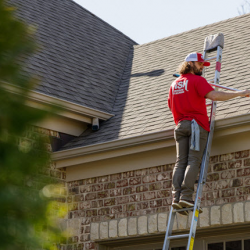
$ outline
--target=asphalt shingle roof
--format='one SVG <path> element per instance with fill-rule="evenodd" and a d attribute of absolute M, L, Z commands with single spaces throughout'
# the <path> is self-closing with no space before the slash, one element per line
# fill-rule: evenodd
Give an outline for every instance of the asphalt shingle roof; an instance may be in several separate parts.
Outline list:
<path fill-rule="evenodd" d="M 225 36 L 225 44 L 222 57 L 221 84 L 227 86 L 240 89 L 249 89 L 249 78 L 248 73 L 250 62 L 250 35 L 249 31 L 250 23 L 250 14 L 241 16 L 223 21 L 169 37 L 143 45 L 136 45 L 131 49 L 117 95 L 114 108 L 112 111 L 116 116 L 101 124 L 100 130 L 93 133 L 90 129 L 86 131 L 79 137 L 67 144 L 63 149 L 78 147 L 141 135 L 170 129 L 174 127 L 172 115 L 167 106 L 168 91 L 173 79 L 172 74 L 176 72 L 176 68 L 184 59 L 187 54 L 194 51 L 202 52 L 205 36 L 222 32 Z M 249 113 L 250 111 L 250 102 L 248 98 L 237 98 L 224 102 L 218 102 L 217 114 L 216 119 L 221 119 Z M 212 79 L 215 66 L 213 63 L 211 67 L 206 73 L 206 79 Z"/>
<path fill-rule="evenodd" d="M 8 0 L 9 4 L 19 7 L 16 14 L 22 20 L 37 27 L 37 39 L 42 48 L 40 52 L 36 54 L 29 60 L 28 71 L 41 77 L 41 84 L 37 87 L 37 91 L 48 95 L 76 103 L 85 106 L 107 112 L 111 112 L 113 108 L 116 95 L 129 52 L 135 42 L 99 18 L 77 4 L 71 0 Z"/>

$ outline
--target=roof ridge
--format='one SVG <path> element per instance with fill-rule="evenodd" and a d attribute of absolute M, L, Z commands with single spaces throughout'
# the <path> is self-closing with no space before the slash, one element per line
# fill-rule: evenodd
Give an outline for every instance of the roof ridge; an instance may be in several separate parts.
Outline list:
<path fill-rule="evenodd" d="M 250 13 L 249 13 L 242 15 L 233 17 L 223 20 L 213 23 L 209 24 L 196 28 L 186 31 L 175 34 L 170 36 L 155 40 L 154 41 L 142 44 L 136 45 L 136 48 L 142 47 L 156 43 L 160 41 L 166 40 L 171 38 L 174 37 L 182 35 L 186 33 L 188 33 L 192 31 L 198 30 L 208 26 L 216 25 L 220 23 L 226 22 L 230 20 L 231 21 L 235 19 L 243 18 L 249 15 L 250 15 Z"/>
<path fill-rule="evenodd" d="M 67 0 L 72 2 L 89 13 L 104 23 L 108 25 L 115 30 L 118 31 L 118 32 L 126 37 L 137 45 L 139 44 L 136 42 L 128 36 L 113 26 L 96 15 L 94 14 L 93 13 L 82 6 L 74 1 L 75 0 Z"/>

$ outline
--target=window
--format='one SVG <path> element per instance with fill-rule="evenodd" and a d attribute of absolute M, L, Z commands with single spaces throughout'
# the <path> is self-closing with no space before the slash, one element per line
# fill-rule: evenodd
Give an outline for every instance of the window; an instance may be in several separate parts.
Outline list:
<path fill-rule="evenodd" d="M 243 240 L 227 241 L 212 243 L 208 243 L 207 248 L 207 250 L 249 250 L 250 248 L 250 239 L 241 239 Z"/>

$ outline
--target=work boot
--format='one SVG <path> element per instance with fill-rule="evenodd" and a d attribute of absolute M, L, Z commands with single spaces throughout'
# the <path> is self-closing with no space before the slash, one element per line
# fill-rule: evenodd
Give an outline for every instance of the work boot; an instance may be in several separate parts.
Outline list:
<path fill-rule="evenodd" d="M 189 208 L 194 207 L 194 201 L 186 200 L 182 199 L 179 201 L 179 205 L 183 207 L 184 208 Z M 201 207 L 200 206 L 199 213 L 202 213 L 203 211 Z"/>
<path fill-rule="evenodd" d="M 178 201 L 173 200 L 172 202 L 172 206 L 174 210 L 175 209 L 178 210 L 183 208 Z M 183 215 L 187 215 L 186 216 L 188 215 L 188 211 L 179 211 L 181 212 L 176 211 L 179 213 Z"/>

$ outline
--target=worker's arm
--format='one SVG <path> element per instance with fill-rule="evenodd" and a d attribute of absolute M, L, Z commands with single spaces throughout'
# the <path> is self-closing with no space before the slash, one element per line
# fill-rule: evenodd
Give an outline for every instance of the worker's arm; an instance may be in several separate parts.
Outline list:
<path fill-rule="evenodd" d="M 224 101 L 235 98 L 236 97 L 249 97 L 250 93 L 250 90 L 239 91 L 231 92 L 214 91 L 216 90 L 212 91 L 210 91 L 205 97 L 213 101 Z"/>

